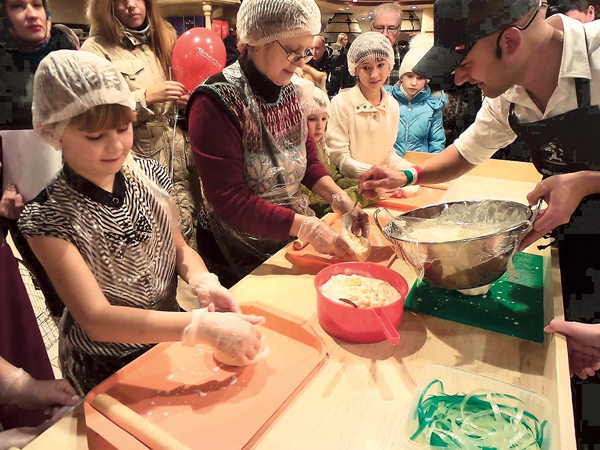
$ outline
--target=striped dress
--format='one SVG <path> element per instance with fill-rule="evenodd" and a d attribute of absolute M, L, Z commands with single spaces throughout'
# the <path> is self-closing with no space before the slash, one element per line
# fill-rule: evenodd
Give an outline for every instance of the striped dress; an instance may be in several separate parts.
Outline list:
<path fill-rule="evenodd" d="M 116 174 L 113 192 L 107 192 L 80 176 L 66 165 L 53 183 L 25 208 L 18 224 L 25 237 L 50 236 L 65 240 L 76 246 L 110 304 L 152 310 L 179 311 L 176 299 L 177 274 L 174 242 L 167 213 L 147 182 L 136 173 L 125 167 Z M 93 341 L 66 309 L 60 323 L 59 359 L 63 374 L 81 394 L 85 394 L 97 384 L 152 347 L 148 344 L 124 344 Z M 146 177 L 167 191 L 171 191 L 171 183 L 163 166 L 151 159 L 138 159 L 137 163 Z"/>

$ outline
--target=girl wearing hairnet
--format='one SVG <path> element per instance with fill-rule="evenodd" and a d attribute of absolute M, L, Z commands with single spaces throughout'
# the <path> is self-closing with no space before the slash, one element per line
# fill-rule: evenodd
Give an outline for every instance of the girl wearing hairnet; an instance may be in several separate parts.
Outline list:
<path fill-rule="evenodd" d="M 326 92 L 320 89 L 314 89 L 311 105 L 308 114 L 308 126 L 310 136 L 314 139 L 317 152 L 318 158 L 323 164 L 332 178 L 349 196 L 355 202 L 358 196 L 358 179 L 354 179 L 345 177 L 338 171 L 336 166 L 330 163 L 328 152 L 325 142 L 325 137 L 327 128 L 327 124 L 330 116 L 330 102 Z M 310 208 L 316 213 L 317 217 L 321 217 L 328 213 L 332 212 L 330 205 L 323 199 L 319 196 L 311 191 L 303 185 L 302 188 L 303 193 L 307 195 L 310 201 Z M 358 205 L 362 208 L 369 206 L 376 202 L 380 198 L 370 199 L 360 196 Z"/>
<path fill-rule="evenodd" d="M 261 322 L 262 318 L 241 315 L 239 306 L 232 296 L 206 268 L 200 256 L 188 246 L 177 228 L 174 209 L 169 196 L 172 185 L 164 167 L 152 159 L 136 159 L 131 155 L 135 101 L 120 71 L 108 61 L 88 52 L 59 51 L 51 54 L 42 61 L 34 79 L 33 122 L 35 130 L 62 153 L 65 163 L 57 179 L 34 200 L 28 203 L 19 220 L 19 227 L 50 277 L 66 307 L 60 324 L 59 357 L 62 372 L 81 395 L 159 342 L 181 340 L 185 346 L 205 342 L 242 364 L 254 358 L 260 348 L 260 332 L 253 325 Z M 200 308 L 190 313 L 180 312 L 175 296 L 178 275 L 188 282 L 198 297 Z"/>
<path fill-rule="evenodd" d="M 240 279 L 285 245 L 294 236 L 312 243 L 316 250 L 350 260 L 354 255 L 348 244 L 333 230 L 314 216 L 300 187 L 302 183 L 330 203 L 335 211 L 343 214 L 353 209 L 354 232 L 368 236 L 368 218 L 334 182 L 318 159 L 313 140 L 308 133 L 303 101 L 290 81 L 296 69 L 302 67 L 312 56 L 305 53 L 321 26 L 320 11 L 314 0 L 244 0 L 237 15 L 237 26 L 242 56 L 235 64 L 207 80 L 197 88 L 188 105 L 188 119 L 192 147 L 201 178 L 205 197 L 198 237 L 200 251 L 215 270 L 228 275 L 231 283 Z"/>
<path fill-rule="evenodd" d="M 94 53 L 114 63 L 127 82 L 135 100 L 137 117 L 134 127 L 134 146 L 132 150 L 136 156 L 154 159 L 166 167 L 173 183 L 173 199 L 179 210 L 179 226 L 188 245 L 196 249 L 195 231 L 201 196 L 198 174 L 191 153 L 187 134 L 178 124 L 173 135 L 174 102 L 184 109 L 189 97 L 182 83 L 170 80 L 171 53 L 176 40 L 176 34 L 172 26 L 160 16 L 156 0 L 89 0 L 88 17 L 91 25 L 90 36 L 82 46 L 82 50 Z"/>
<path fill-rule="evenodd" d="M 399 107 L 397 102 L 387 94 L 383 86 L 394 64 L 394 52 L 387 38 L 380 33 L 369 32 L 359 36 L 352 44 L 348 52 L 348 69 L 351 75 L 358 76 L 359 82 L 355 87 L 341 91 L 331 102 L 331 118 L 326 138 L 331 160 L 345 177 L 358 178 L 375 165 L 384 165 L 398 170 L 413 166 L 395 153 L 394 146 L 397 136 L 399 116 Z"/>

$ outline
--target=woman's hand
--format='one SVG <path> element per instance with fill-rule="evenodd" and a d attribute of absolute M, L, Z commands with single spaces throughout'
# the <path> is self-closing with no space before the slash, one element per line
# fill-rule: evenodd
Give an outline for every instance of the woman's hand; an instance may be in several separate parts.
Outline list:
<path fill-rule="evenodd" d="M 331 207 L 336 213 L 342 216 L 346 214 L 350 215 L 352 224 L 351 231 L 354 235 L 363 237 L 368 239 L 370 231 L 370 224 L 368 215 L 363 210 L 357 206 L 355 208 L 355 202 L 350 199 L 346 192 L 342 191 L 332 195 Z"/>
<path fill-rule="evenodd" d="M 201 308 L 209 307 L 212 303 L 217 311 L 222 312 L 229 312 L 240 313 L 241 311 L 239 304 L 229 290 L 223 287 L 219 282 L 218 277 L 214 274 L 207 272 L 202 272 L 193 276 L 190 280 L 189 284 L 193 292 L 198 296 L 199 304 Z"/>
<path fill-rule="evenodd" d="M 567 322 L 559 320 L 552 320 L 548 326 L 543 330 L 547 333 L 553 333 L 557 332 L 566 336 L 569 355 L 569 363 L 571 376 L 576 375 L 583 379 L 594 375 L 600 368 L 600 324 L 587 324 L 575 322 Z"/>
<path fill-rule="evenodd" d="M 187 95 L 187 93 L 183 84 L 175 81 L 164 81 L 164 82 L 148 87 L 146 91 L 146 101 L 148 105 L 159 103 L 170 102 L 168 101 L 178 102 Z"/>
<path fill-rule="evenodd" d="M 9 185 L 4 192 L 0 201 L 0 216 L 13 220 L 17 220 L 20 216 L 24 208 L 24 201 L 22 196 L 18 192 L 17 187 L 13 185 Z"/>
<path fill-rule="evenodd" d="M 355 254 L 346 241 L 328 225 L 316 217 L 307 217 L 301 224 L 297 235 L 300 241 L 311 243 L 315 249 L 320 253 L 327 254 L 347 260 L 355 260 Z"/>
<path fill-rule="evenodd" d="M 37 380 L 31 377 L 28 373 L 21 369 L 19 369 L 0 380 L 0 403 L 15 404 L 24 409 L 44 409 L 59 406 L 72 406 L 81 400 L 74 389 L 67 380 L 63 379 L 57 380 Z"/>

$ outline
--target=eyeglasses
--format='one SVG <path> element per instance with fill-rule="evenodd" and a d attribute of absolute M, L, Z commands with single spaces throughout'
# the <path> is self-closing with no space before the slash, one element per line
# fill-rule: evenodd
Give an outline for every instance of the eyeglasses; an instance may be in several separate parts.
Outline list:
<path fill-rule="evenodd" d="M 502 30 L 497 39 L 496 48 L 496 55 L 500 60 L 502 57 L 502 50 L 500 46 L 500 40 L 502 36 L 505 31 L 511 28 L 515 28 L 521 31 L 526 30 L 533 22 L 537 16 L 540 10 L 543 6 L 543 3 L 540 3 L 534 14 L 525 26 L 515 26 L 517 25 L 510 26 Z"/>
<path fill-rule="evenodd" d="M 383 34 L 386 30 L 390 33 L 394 33 L 398 31 L 400 27 L 401 26 L 386 26 L 376 25 L 372 25 L 373 30 Z"/>
<path fill-rule="evenodd" d="M 282 49 L 286 52 L 287 56 L 287 60 L 291 63 L 295 64 L 302 60 L 305 64 L 309 62 L 313 59 L 313 55 L 309 52 L 307 55 L 303 55 L 293 52 L 288 51 L 278 40 L 274 41 L 277 42 Z"/>

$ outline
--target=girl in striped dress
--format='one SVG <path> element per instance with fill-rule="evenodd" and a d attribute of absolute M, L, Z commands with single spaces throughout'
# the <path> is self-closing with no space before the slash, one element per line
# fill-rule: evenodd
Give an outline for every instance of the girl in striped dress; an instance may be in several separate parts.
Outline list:
<path fill-rule="evenodd" d="M 260 333 L 254 325 L 261 322 L 262 318 L 241 315 L 239 306 L 232 296 L 207 269 L 199 255 L 186 244 L 176 226 L 177 222 L 169 196 L 171 182 L 164 168 L 154 160 L 134 159 L 130 154 L 133 141 L 132 123 L 135 119 L 135 102 L 123 77 L 109 61 L 87 52 L 59 51 L 42 60 L 34 79 L 33 121 L 35 130 L 62 152 L 65 163 L 63 170 L 55 181 L 33 201 L 27 205 L 19 221 L 19 226 L 49 276 L 66 307 L 60 323 L 59 361 L 64 375 L 81 395 L 159 342 L 182 340 L 185 345 L 207 343 L 243 364 L 254 358 L 260 348 Z M 198 296 L 200 308 L 190 313 L 181 312 L 176 300 L 177 274 L 187 281 Z"/>

